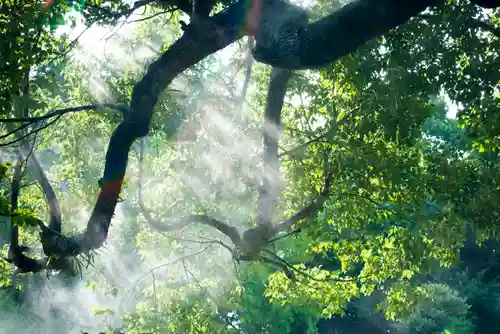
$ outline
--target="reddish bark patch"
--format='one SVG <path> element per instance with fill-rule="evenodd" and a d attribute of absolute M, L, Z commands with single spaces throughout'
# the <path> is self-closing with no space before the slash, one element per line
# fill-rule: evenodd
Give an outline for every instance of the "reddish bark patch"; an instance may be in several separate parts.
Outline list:
<path fill-rule="evenodd" d="M 262 0 L 252 0 L 248 10 L 247 16 L 245 20 L 244 31 L 246 35 L 255 36 L 259 28 L 259 25 L 262 12 L 263 2 Z"/>

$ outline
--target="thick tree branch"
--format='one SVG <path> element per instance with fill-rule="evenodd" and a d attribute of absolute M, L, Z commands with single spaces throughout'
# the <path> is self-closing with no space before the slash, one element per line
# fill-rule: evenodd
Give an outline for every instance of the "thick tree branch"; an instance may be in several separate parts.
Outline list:
<path fill-rule="evenodd" d="M 408 21 L 411 17 L 421 12 L 430 6 L 440 3 L 443 0 L 427 0 L 411 1 L 389 0 L 355 0 L 342 8 L 318 21 L 306 26 L 299 25 L 278 32 L 264 43 L 258 37 L 254 54 L 255 60 L 274 66 L 293 69 L 316 68 L 323 67 L 345 55 L 356 50 L 361 45 Z"/>
<path fill-rule="evenodd" d="M 63 257 L 82 253 L 100 247 L 105 241 L 118 199 L 127 165 L 129 148 L 136 139 L 148 135 L 153 109 L 159 96 L 177 75 L 211 54 L 229 45 L 251 29 L 246 21 L 246 1 L 238 1 L 226 10 L 208 19 L 200 20 L 186 28 L 184 35 L 178 40 L 156 61 L 152 63 L 142 80 L 136 84 L 133 90 L 130 113 L 118 126 L 111 136 L 107 152 L 101 191 L 84 233 L 71 237 L 64 236 L 48 227 L 42 226 L 42 242 L 45 254 Z M 429 6 L 435 4 L 439 0 L 406 1 L 386 0 L 357 0 L 335 13 L 302 29 L 290 29 L 289 22 L 277 28 L 262 24 L 256 34 L 257 47 L 254 53 L 256 59 L 274 66 L 294 68 L 320 67 L 354 50 L 363 43 L 402 23 Z M 319 200 L 281 224 L 276 232 L 283 230 L 313 213 L 325 200 L 330 187 L 330 178 L 326 177 L 325 185 Z M 277 17 L 271 10 L 277 0 L 273 0 L 262 8 L 262 18 Z M 188 217 L 200 220 L 208 225 L 216 223 L 201 215 Z M 249 18 L 255 18 L 255 6 L 253 6 Z M 277 38 L 273 38 L 273 32 L 279 31 Z M 239 242 L 234 235 L 233 241 Z M 333 45 L 337 47 L 324 48 Z M 293 7 L 287 4 L 286 8 Z"/>
<path fill-rule="evenodd" d="M 262 184 L 259 191 L 259 197 L 257 203 L 257 215 L 259 225 L 271 227 L 272 223 L 273 210 L 276 206 L 280 191 L 280 181 L 278 155 L 278 144 L 281 125 L 281 114 L 283 103 L 287 88 L 287 84 L 292 72 L 289 70 L 273 68 L 270 77 L 263 129 L 263 177 Z"/>
<path fill-rule="evenodd" d="M 240 259 L 258 259 L 258 255 L 264 247 L 268 244 L 270 239 L 275 233 L 272 222 L 274 209 L 279 198 L 281 186 L 279 168 L 278 149 L 278 145 L 281 123 L 281 113 L 288 82 L 292 74 L 291 70 L 277 68 L 273 68 L 270 75 L 270 80 L 266 104 L 263 128 L 263 159 L 262 178 L 256 210 L 257 212 L 258 226 L 247 230 L 242 234 L 243 242 Z"/>

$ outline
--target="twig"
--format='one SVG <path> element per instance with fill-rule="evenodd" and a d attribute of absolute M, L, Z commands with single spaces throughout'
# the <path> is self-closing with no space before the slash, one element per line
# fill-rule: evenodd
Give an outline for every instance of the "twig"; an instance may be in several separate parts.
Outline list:
<path fill-rule="evenodd" d="M 293 231 L 287 233 L 283 235 L 276 237 L 275 238 L 270 240 L 269 243 L 271 243 L 275 242 L 279 240 L 295 234 L 297 234 L 301 232 L 301 230 L 300 228 Z"/>
<path fill-rule="evenodd" d="M 280 158 L 286 155 L 290 155 L 314 143 L 321 142 L 328 136 L 332 134 L 338 127 L 346 122 L 348 118 L 352 117 L 356 111 L 362 107 L 356 107 L 351 110 L 348 114 L 329 128 L 325 133 L 318 135 L 302 144 L 297 147 L 291 149 L 283 152 L 278 155 L 279 159 Z M 328 143 L 332 141 L 328 140 L 324 141 Z"/>
<path fill-rule="evenodd" d="M 4 147 L 9 146 L 20 141 L 21 141 L 26 138 L 33 134 L 35 134 L 48 127 L 54 123 L 59 120 L 60 117 L 62 117 L 62 115 L 58 115 L 55 119 L 49 122 L 45 125 L 22 136 L 16 139 L 6 143 L 0 143 L 0 147 Z"/>
<path fill-rule="evenodd" d="M 267 249 L 264 249 L 265 252 L 271 255 L 275 258 L 284 266 L 306 277 L 311 280 L 319 282 L 351 282 L 356 281 L 359 279 L 357 278 L 336 278 L 318 279 L 313 277 L 309 274 L 297 268 L 296 268 L 285 260 L 274 253 Z M 267 259 L 274 262 L 276 262 L 271 259 Z"/>
<path fill-rule="evenodd" d="M 181 257 L 172 261 L 154 267 L 147 272 L 140 276 L 134 283 L 134 285 L 132 289 L 123 296 L 119 304 L 118 309 L 121 309 L 121 307 L 124 301 L 126 296 L 133 293 L 139 281 L 141 280 L 151 273 L 158 269 L 175 264 L 179 262 L 183 261 L 188 258 L 195 256 L 202 253 L 207 250 L 211 247 L 213 246 L 213 244 L 209 244 L 209 245 L 195 252 Z"/>
<path fill-rule="evenodd" d="M 129 108 L 122 106 L 114 104 L 91 104 L 93 105 L 88 105 L 61 109 L 55 110 L 44 115 L 36 117 L 14 118 L 0 118 L 0 123 L 25 122 L 32 122 L 30 123 L 36 122 L 69 113 L 91 110 L 96 110 L 104 108 L 114 109 L 126 114 L 129 112 Z"/>

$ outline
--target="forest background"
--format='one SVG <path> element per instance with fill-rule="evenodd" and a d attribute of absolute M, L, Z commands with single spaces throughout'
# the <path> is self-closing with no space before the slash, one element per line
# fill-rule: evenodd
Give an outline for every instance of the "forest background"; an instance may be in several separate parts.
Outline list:
<path fill-rule="evenodd" d="M 4 0 L 0 2 L 0 243 L 4 260 L 0 260 L 0 327 L 4 333 L 385 333 L 500 333 L 499 229 L 500 207 L 500 11 L 497 1 L 409 1 L 377 0 L 285 2 L 276 0 L 198 2 L 194 8 L 188 0 L 115 1 L 99 0 L 22 1 Z"/>

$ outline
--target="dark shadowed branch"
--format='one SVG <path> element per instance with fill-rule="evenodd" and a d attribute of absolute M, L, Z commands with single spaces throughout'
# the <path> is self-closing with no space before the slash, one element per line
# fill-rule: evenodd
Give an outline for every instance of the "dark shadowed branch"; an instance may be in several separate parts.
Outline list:
<path fill-rule="evenodd" d="M 47 119 L 61 115 L 76 112 L 92 110 L 101 110 L 105 108 L 113 109 L 117 110 L 121 112 L 125 115 L 129 112 L 129 108 L 125 106 L 122 106 L 114 104 L 94 104 L 88 105 L 75 107 L 71 107 L 62 109 L 54 110 L 44 115 L 36 117 L 7 118 L 0 118 L 0 123 L 28 122 L 32 123 Z"/>
<path fill-rule="evenodd" d="M 356 50 L 361 45 L 408 21 L 411 17 L 417 15 L 428 7 L 443 2 L 439 0 L 402 1 L 394 0 L 355 0 L 333 13 L 318 21 L 305 26 L 297 25 L 292 29 L 286 29 L 275 34 L 274 38 L 263 43 L 257 37 L 257 43 L 254 53 L 255 60 L 274 66 L 294 69 L 303 68 L 318 68 L 323 67 L 345 55 Z"/>
<path fill-rule="evenodd" d="M 25 124 L 18 127 L 9 131 L 9 133 L 0 137 L 8 136 L 14 134 L 16 135 L 16 138 L 10 141 L 4 143 L 0 143 L 0 147 L 10 147 L 24 140 L 27 140 L 30 136 L 34 136 L 38 133 L 52 125 L 58 121 L 62 116 L 58 115 L 53 119 L 43 125 L 37 124 L 37 126 L 26 132 L 22 130 L 27 130 L 27 129 L 32 123 Z M 22 131 L 22 132 L 22 136 L 18 134 Z"/>
<path fill-rule="evenodd" d="M 52 111 L 44 115 L 36 117 L 25 117 L 3 118 L 0 119 L 0 123 L 5 123 L 9 124 L 18 123 L 25 123 L 17 127 L 9 126 L 7 133 L 0 135 L 0 139 L 8 138 L 9 136 L 16 135 L 16 139 L 4 143 L 0 143 L 0 147 L 7 147 L 24 140 L 57 122 L 61 116 L 69 113 L 92 110 L 100 111 L 105 108 L 113 109 L 121 111 L 124 117 L 127 117 L 129 110 L 127 107 L 111 104 L 102 104 L 100 105 L 90 105 L 66 108 Z M 42 126 L 39 122 L 50 119 L 55 118 Z M 36 125 L 32 129 L 26 132 L 32 125 Z M 22 135 L 18 134 L 22 133 Z"/>
<path fill-rule="evenodd" d="M 279 171 L 278 152 L 278 144 L 281 127 L 281 115 L 283 103 L 287 88 L 288 81 L 291 76 L 292 71 L 278 68 L 273 68 L 271 73 L 264 118 L 263 131 L 263 156 L 262 183 L 259 192 L 259 197 L 257 203 L 257 215 L 259 225 L 271 227 L 273 218 L 273 209 L 276 207 L 280 192 L 280 181 L 281 179 Z"/>
<path fill-rule="evenodd" d="M 248 19 L 244 28 L 245 33 L 255 36 L 256 40 L 256 47 L 253 52 L 255 59 L 260 62 L 273 66 L 292 69 L 305 68 L 318 68 L 323 67 L 349 53 L 354 51 L 363 44 L 405 23 L 412 17 L 422 12 L 429 7 L 443 3 L 443 0 L 400 1 L 394 0 L 354 0 L 335 12 L 313 23 L 301 22 L 296 18 L 297 7 L 280 0 L 272 1 L 250 1 L 250 12 L 246 15 Z M 247 0 L 241 0 L 234 3 L 215 17 L 231 12 L 236 20 L 240 23 L 247 7 Z M 190 15 L 192 8 L 189 1 L 183 0 L 164 0 L 155 2 L 165 9 L 178 8 Z M 474 3 L 484 7 L 494 6 L 484 4 L 490 2 L 494 4 L 495 0 L 475 0 Z M 190 24 L 187 29 L 197 29 L 196 25 Z M 219 30 L 223 27 L 212 27 Z M 139 1 L 140 6 L 144 2 Z M 239 12 L 235 11 L 237 7 Z"/>

